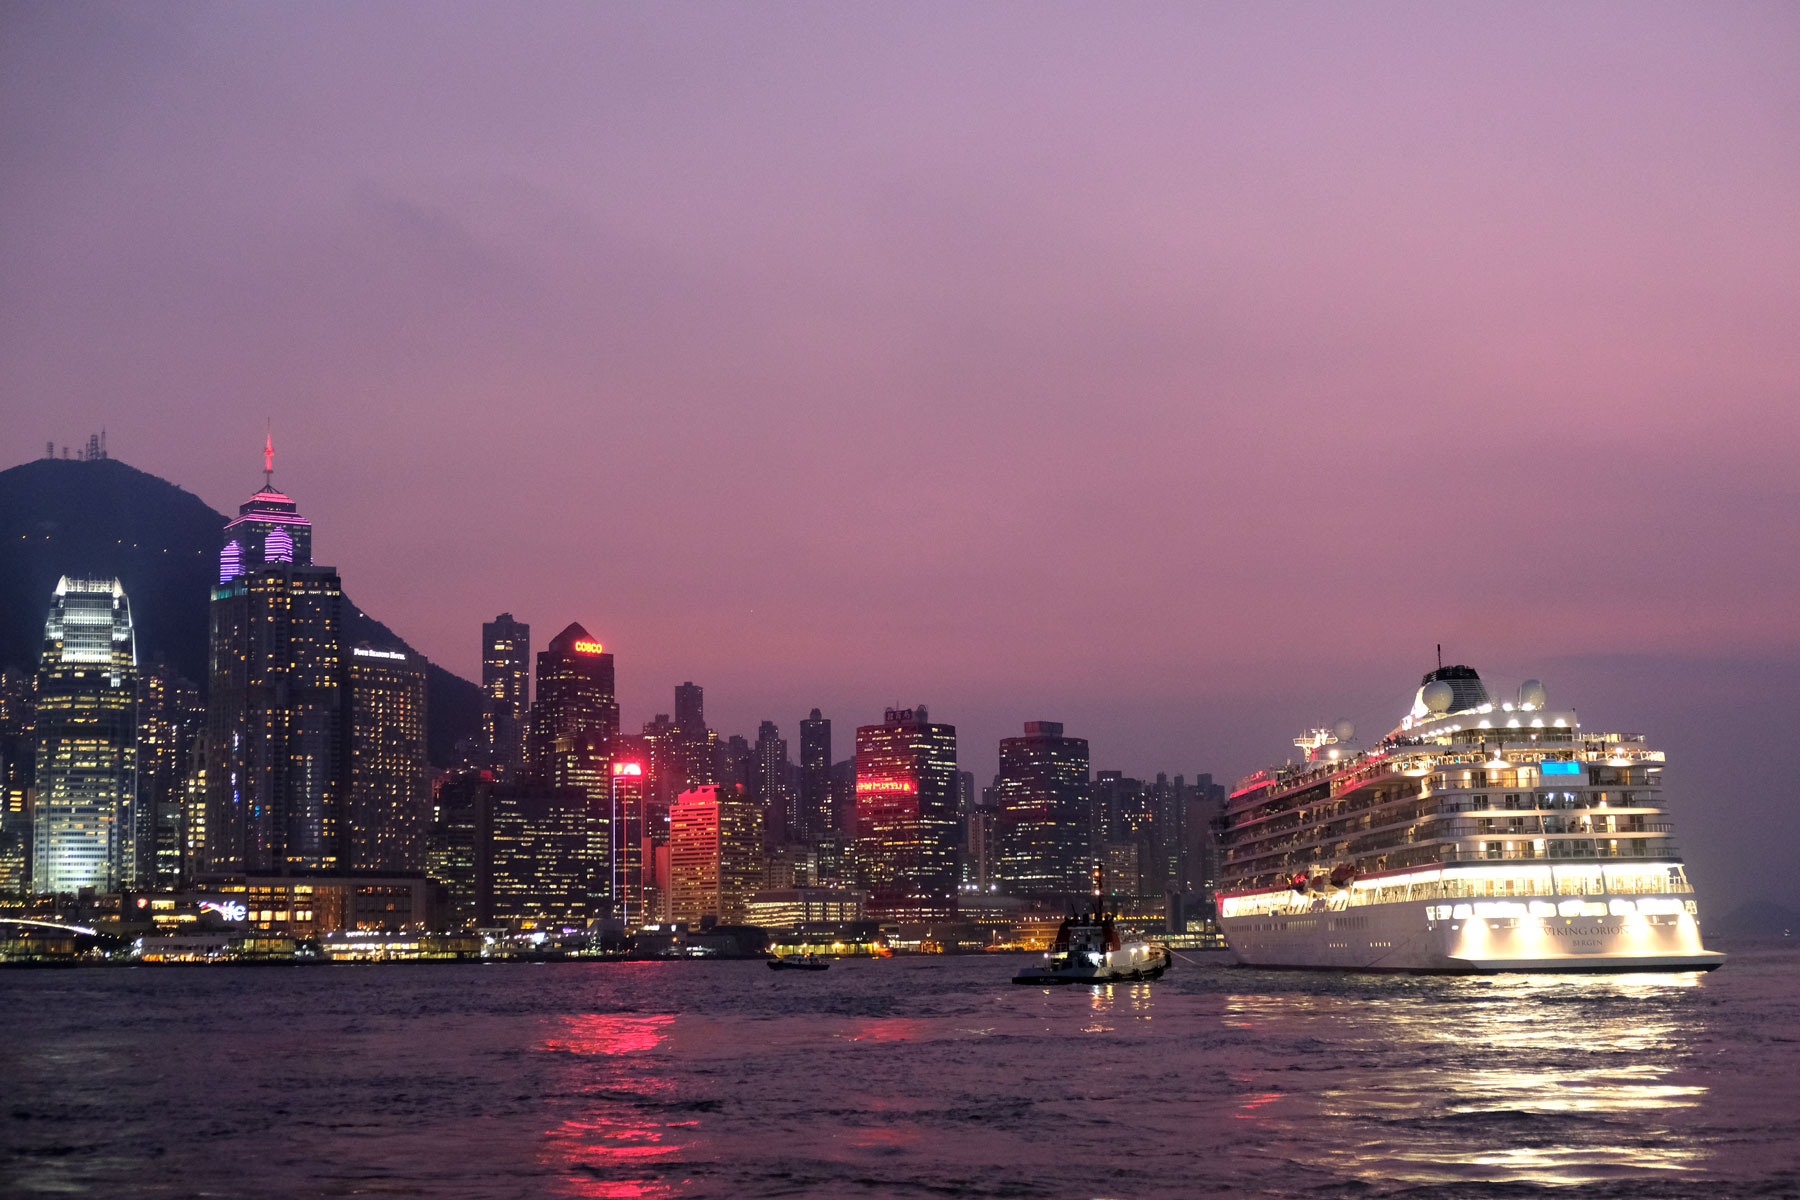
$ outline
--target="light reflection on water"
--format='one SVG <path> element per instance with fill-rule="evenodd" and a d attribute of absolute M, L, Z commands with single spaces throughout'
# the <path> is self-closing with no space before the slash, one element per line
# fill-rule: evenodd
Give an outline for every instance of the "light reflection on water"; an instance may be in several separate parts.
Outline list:
<path fill-rule="evenodd" d="M 645 1172 L 652 1163 L 678 1154 L 683 1148 L 676 1131 L 695 1129 L 697 1120 L 655 1120 L 655 1105 L 674 1096 L 675 1084 L 646 1057 L 663 1043 L 675 1014 L 646 1015 L 585 1013 L 551 1019 L 540 1048 L 547 1053 L 572 1056 L 564 1066 L 563 1090 L 594 1100 L 582 1114 L 566 1118 L 545 1134 L 542 1156 L 548 1165 L 562 1173 L 569 1194 L 591 1200 L 648 1200 L 673 1195 L 672 1186 L 657 1174 Z"/>
<path fill-rule="evenodd" d="M 400 1194 L 456 1200 L 557 1196 L 588 1200 L 935 1195 L 997 1198 L 1386 1196 L 1515 1197 L 1547 1189 L 1607 1199 L 1800 1194 L 1800 954 L 1770 952 L 1705 976 L 1419 978 L 1266 972 L 1187 962 L 1158 982 L 1060 989 L 1012 987 L 1009 964 L 985 958 L 838 963 L 825 975 L 774 974 L 754 963 L 17 973 L 0 976 L 1 1194 L 84 1198 Z"/>
<path fill-rule="evenodd" d="M 1622 1174 L 1671 1175 L 1701 1170 L 1712 1151 L 1682 1137 L 1675 1123 L 1706 1102 L 1709 1088 L 1688 1073 L 1695 1014 L 1663 1003 L 1674 990 L 1698 987 L 1699 972 L 1672 975 L 1584 976 L 1514 976 L 1417 984 L 1372 1006 L 1367 995 L 1234 994 L 1226 1002 L 1227 1024 L 1256 1033 L 1267 1045 L 1294 1038 L 1313 1047 L 1295 1058 L 1273 1049 L 1265 1066 L 1238 1078 L 1244 1092 L 1236 1117 L 1259 1121 L 1270 1143 L 1295 1160 L 1366 1181 L 1426 1185 L 1472 1180 L 1557 1186 L 1599 1183 Z M 1348 1124 L 1367 1126 L 1367 1135 L 1349 1146 L 1316 1136 L 1319 1130 Z M 1299 1070 L 1305 1083 L 1263 1090 Z"/>

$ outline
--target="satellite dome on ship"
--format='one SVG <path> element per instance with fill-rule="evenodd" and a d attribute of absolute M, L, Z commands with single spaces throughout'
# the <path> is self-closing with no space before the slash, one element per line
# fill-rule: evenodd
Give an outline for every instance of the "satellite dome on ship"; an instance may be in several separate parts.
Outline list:
<path fill-rule="evenodd" d="M 1491 699 L 1477 672 L 1465 664 L 1437 668 L 1423 677 L 1413 708 L 1413 717 L 1419 717 L 1472 710 L 1491 704 Z"/>

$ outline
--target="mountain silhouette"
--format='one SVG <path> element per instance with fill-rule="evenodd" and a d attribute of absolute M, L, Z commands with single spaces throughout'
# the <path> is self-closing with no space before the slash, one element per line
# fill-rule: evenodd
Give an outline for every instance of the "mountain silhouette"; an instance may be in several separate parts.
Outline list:
<path fill-rule="evenodd" d="M 180 487 L 114 459 L 80 460 L 43 458 L 0 471 L 0 666 L 35 670 L 42 652 L 45 619 L 56 583 L 62 575 L 119 579 L 130 601 L 140 663 L 161 655 L 177 673 L 204 687 L 207 676 L 210 589 L 216 581 L 220 532 L 228 518 Z M 428 666 L 428 756 L 434 765 L 450 765 L 457 740 L 477 736 L 483 699 L 478 686 L 433 664 Z M 361 611 L 345 594 L 344 633 L 347 642 L 411 647 L 384 625 Z"/>

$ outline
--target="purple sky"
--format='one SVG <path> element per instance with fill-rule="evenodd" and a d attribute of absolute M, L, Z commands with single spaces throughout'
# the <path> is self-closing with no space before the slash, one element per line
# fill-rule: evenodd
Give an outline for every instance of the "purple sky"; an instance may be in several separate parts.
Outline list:
<path fill-rule="evenodd" d="M 255 488 L 264 417 L 275 422 L 278 470 L 355 599 L 452 670 L 477 673 L 479 622 L 509 608 L 543 640 L 578 619 L 616 650 L 627 726 L 669 709 L 674 682 L 702 681 L 714 724 L 745 733 L 772 717 L 788 736 L 815 703 L 848 732 L 889 704 L 923 702 L 962 730 L 964 766 L 990 776 L 998 738 L 1028 718 L 1060 719 L 1093 742 L 1095 767 L 1233 775 L 1282 757 L 1302 724 L 1346 715 L 1376 735 L 1397 720 L 1436 644 L 1506 684 L 1534 674 L 1593 727 L 1645 729 L 1678 755 L 1679 820 L 1700 880 L 1734 901 L 1799 868 L 1800 802 L 1784 764 L 1799 701 L 1800 9 L 1788 3 L 1697 5 L 135 5 L 6 4 L 0 23 L 0 459 L 17 462 L 106 426 L 113 454 L 230 510 Z"/>

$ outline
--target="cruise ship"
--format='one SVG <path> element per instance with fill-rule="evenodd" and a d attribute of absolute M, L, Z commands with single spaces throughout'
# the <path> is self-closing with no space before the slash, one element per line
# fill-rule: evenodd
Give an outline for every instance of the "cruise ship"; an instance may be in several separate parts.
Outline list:
<path fill-rule="evenodd" d="M 1372 749 L 1357 750 L 1347 721 L 1296 738 L 1305 761 L 1255 773 L 1237 782 L 1221 816 L 1220 927 L 1242 963 L 1254 966 L 1403 972 L 1710 971 L 1725 958 L 1702 947 L 1697 906 L 1662 805 L 1663 755 L 1638 734 L 1588 732 L 1571 712 L 1548 708 L 1542 683 L 1527 679 L 1512 699 L 1495 702 L 1475 669 L 1442 665 L 1423 677 L 1410 713 Z"/>

